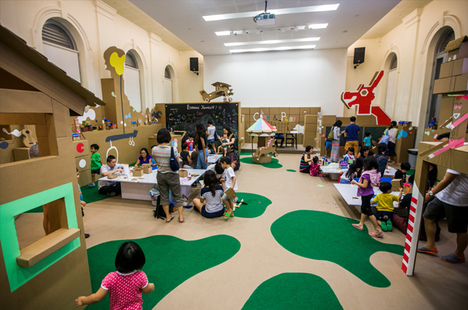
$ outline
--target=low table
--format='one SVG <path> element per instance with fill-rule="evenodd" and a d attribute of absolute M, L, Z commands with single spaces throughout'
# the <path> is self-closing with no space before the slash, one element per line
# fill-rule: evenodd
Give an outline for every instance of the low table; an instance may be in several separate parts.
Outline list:
<path fill-rule="evenodd" d="M 322 172 L 329 175 L 332 180 L 338 180 L 338 177 L 343 173 L 347 172 L 348 169 L 341 169 L 338 163 L 333 163 L 329 165 L 321 167 Z M 389 177 L 393 178 L 394 177 L 397 170 L 396 169 L 388 166 L 384 173 L 384 177 Z"/>
<path fill-rule="evenodd" d="M 125 199 L 144 200 L 151 201 L 151 198 L 149 192 L 152 187 L 157 183 L 157 170 L 153 170 L 151 174 L 144 174 L 140 176 L 133 177 L 132 173 L 130 176 L 121 175 L 113 179 L 109 179 L 105 177 L 100 178 L 99 180 L 106 181 L 121 182 L 121 197 Z M 204 174 L 206 170 L 202 169 L 180 169 L 188 171 L 192 175 L 196 174 L 197 176 L 193 177 L 189 180 L 186 178 L 180 178 L 181 193 L 187 197 L 190 195 L 191 185 L 197 181 L 198 181 L 199 177 Z"/>
<path fill-rule="evenodd" d="M 357 191 L 358 187 L 357 185 L 349 184 L 334 184 L 335 187 L 349 206 L 358 206 L 360 207 L 362 203 L 361 197 L 357 195 Z M 374 187 L 374 194 L 376 195 L 381 193 L 380 189 L 378 187 Z M 398 209 L 398 202 L 394 202 L 394 207 Z M 391 193 L 398 196 L 399 192 L 393 192 Z"/>
<path fill-rule="evenodd" d="M 219 154 L 213 155 L 215 154 L 209 154 L 208 157 L 208 164 L 213 164 L 217 162 L 223 155 Z"/>

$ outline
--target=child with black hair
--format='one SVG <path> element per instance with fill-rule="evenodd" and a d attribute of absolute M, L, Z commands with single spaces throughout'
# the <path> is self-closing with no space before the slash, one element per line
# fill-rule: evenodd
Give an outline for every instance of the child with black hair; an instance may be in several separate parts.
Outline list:
<path fill-rule="evenodd" d="M 400 167 L 401 168 L 397 170 L 395 174 L 395 179 L 401 179 L 402 184 L 405 183 L 406 183 L 406 174 L 411 168 L 411 164 L 408 162 L 404 162 L 406 163 L 401 163 Z"/>
<path fill-rule="evenodd" d="M 187 140 L 183 143 L 187 145 L 187 149 L 190 151 L 193 151 L 194 149 L 194 140 L 195 136 L 193 134 L 189 134 Z"/>
<path fill-rule="evenodd" d="M 187 150 L 187 146 L 186 144 L 182 144 L 182 151 L 180 154 L 180 158 L 182 161 L 182 168 L 191 168 L 192 160 L 191 160 L 189 152 Z"/>
<path fill-rule="evenodd" d="M 348 165 L 354 163 L 355 159 L 354 154 L 354 147 L 350 147 L 346 150 L 346 154 L 344 156 L 344 160 L 346 160 L 348 164 Z"/>
<path fill-rule="evenodd" d="M 313 147 L 311 146 L 307 146 L 305 149 L 305 151 L 302 156 L 301 159 L 299 170 L 300 172 L 305 173 L 310 173 L 310 163 L 311 163 L 313 159 L 312 157 Z"/>
<path fill-rule="evenodd" d="M 223 202 L 228 209 L 230 205 L 222 198 L 224 193 L 222 186 L 220 184 L 215 172 L 211 170 L 207 170 L 204 175 L 204 186 L 201 190 L 200 194 L 200 198 L 193 199 L 194 205 L 198 211 L 200 211 L 201 215 L 207 218 L 214 218 L 223 216 L 224 214 Z M 229 210 L 229 216 L 223 218 L 227 220 L 231 215 L 231 211 Z"/>
<path fill-rule="evenodd" d="M 364 144 L 364 146 L 371 147 L 372 145 L 372 137 L 370 133 L 371 132 L 366 131 L 365 134 L 365 136 L 363 140 Z"/>
<path fill-rule="evenodd" d="M 381 175 L 382 178 L 384 174 L 387 166 L 388 160 L 388 159 L 385 154 L 387 150 L 387 146 L 386 145 L 381 143 L 381 144 L 378 145 L 378 154 L 375 155 L 376 160 L 377 158 L 378 166 L 378 170 Z"/>
<path fill-rule="evenodd" d="M 90 165 L 92 181 L 93 182 L 88 185 L 90 187 L 95 187 L 95 178 L 96 174 L 100 176 L 100 169 L 102 165 L 100 154 L 98 153 L 99 147 L 99 145 L 95 144 L 90 145 L 90 150 L 92 154 L 91 157 L 91 161 Z"/>
<path fill-rule="evenodd" d="M 217 180 L 219 180 L 221 179 L 224 172 L 224 168 L 221 165 L 219 161 L 214 164 L 209 165 L 207 168 L 207 170 L 210 170 L 214 172 L 217 178 Z"/>
<path fill-rule="evenodd" d="M 228 156 L 223 156 L 219 161 L 221 165 L 224 170 L 223 176 L 221 180 L 223 185 L 223 189 L 225 193 L 229 188 L 235 191 L 239 190 L 238 189 L 237 184 L 237 180 L 233 169 L 231 166 L 231 160 Z M 224 215 L 225 219 L 230 216 L 234 218 L 233 204 L 232 200 L 225 194 L 221 197 L 224 199 L 227 211 Z"/>
<path fill-rule="evenodd" d="M 358 183 L 353 179 L 350 184 L 354 184 L 358 186 L 357 195 L 361 197 L 362 202 L 361 207 L 361 218 L 359 224 L 352 224 L 352 226 L 359 230 L 364 231 L 364 223 L 368 216 L 374 227 L 374 232 L 368 234 L 372 236 L 378 238 L 382 238 L 383 234 L 381 229 L 377 222 L 376 218 L 371 208 L 371 200 L 374 194 L 373 186 L 374 188 L 380 184 L 380 175 L 378 172 L 378 164 L 377 159 L 373 156 L 368 156 L 364 158 L 363 165 L 364 170 Z"/>
<path fill-rule="evenodd" d="M 149 283 L 145 273 L 141 270 L 145 263 L 145 256 L 141 248 L 135 242 L 127 241 L 122 244 L 117 253 L 115 261 L 115 266 L 117 271 L 109 273 L 102 281 L 101 286 L 97 292 L 88 296 L 80 296 L 75 301 L 76 306 L 88 305 L 96 303 L 102 300 L 109 291 L 110 305 L 110 309 L 142 309 L 143 302 L 141 293 L 149 294 L 154 291 L 154 283 Z"/>
<path fill-rule="evenodd" d="M 321 166 L 319 162 L 319 158 L 316 156 L 314 156 L 313 159 L 313 161 L 310 166 L 310 175 L 313 176 L 318 176 L 320 172 L 320 166 Z"/>
<path fill-rule="evenodd" d="M 356 177 L 357 171 L 357 166 L 354 162 L 353 164 L 349 165 L 348 170 L 341 175 L 340 180 L 340 184 L 351 184 L 351 180 L 352 180 Z"/>
<path fill-rule="evenodd" d="M 398 202 L 401 198 L 402 194 L 402 188 L 400 188 L 399 196 L 391 194 L 392 192 L 392 187 L 391 183 L 387 182 L 382 182 L 379 187 L 379 188 L 382 193 L 377 195 L 371 200 L 371 204 L 377 203 L 376 207 L 377 211 L 376 216 L 377 222 L 381 227 L 383 231 L 392 231 L 393 227 L 392 225 L 392 221 L 394 209 L 393 203 L 394 201 Z"/>

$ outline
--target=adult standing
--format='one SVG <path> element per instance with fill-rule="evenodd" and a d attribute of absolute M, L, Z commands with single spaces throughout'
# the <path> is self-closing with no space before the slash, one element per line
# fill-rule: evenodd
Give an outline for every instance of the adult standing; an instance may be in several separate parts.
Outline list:
<path fill-rule="evenodd" d="M 99 180 L 98 185 L 98 191 L 101 195 L 105 195 L 112 196 L 118 195 L 121 193 L 121 189 L 120 182 L 108 181 L 103 181 Z M 112 155 L 107 156 L 107 163 L 101 167 L 100 171 L 102 176 L 108 176 L 117 172 L 122 173 L 124 172 L 124 165 L 116 163 L 116 158 Z"/>
<path fill-rule="evenodd" d="M 387 130 L 387 133 L 389 137 L 388 140 L 388 146 L 387 144 L 389 160 L 391 161 L 395 161 L 396 153 L 395 154 L 396 140 L 398 132 L 397 128 L 395 128 L 398 124 L 394 121 L 392 121 L 390 126 Z"/>
<path fill-rule="evenodd" d="M 212 145 L 212 149 L 215 150 L 215 138 L 217 135 L 216 131 L 216 127 L 214 126 L 212 121 L 210 119 L 208 122 L 207 134 L 208 132 L 207 143 Z"/>
<path fill-rule="evenodd" d="M 332 146 L 331 153 L 331 162 L 335 162 L 333 163 L 339 162 L 339 154 L 340 142 L 341 130 L 342 122 L 341 120 L 337 120 L 331 129 L 333 132 Z"/>
<path fill-rule="evenodd" d="M 350 124 L 345 127 L 345 135 L 346 139 L 345 150 L 346 150 L 350 147 L 354 147 L 354 155 L 356 158 L 357 151 L 359 147 L 358 141 L 358 137 L 360 129 L 358 125 L 355 124 L 356 120 L 356 116 L 352 116 L 350 119 Z"/>
<path fill-rule="evenodd" d="M 447 169 L 444 179 L 425 195 L 425 201 L 429 201 L 432 196 L 436 196 L 428 205 L 423 214 L 427 239 L 425 246 L 418 247 L 418 252 L 435 255 L 438 253 L 435 246 L 436 222 L 446 217 L 448 224 L 448 231 L 457 234 L 457 247 L 454 252 L 441 257 L 441 260 L 452 263 L 460 263 L 465 262 L 464 252 L 468 244 L 468 236 L 467 232 L 468 222 L 468 175 L 456 171 L 451 169 Z"/>
<path fill-rule="evenodd" d="M 207 157 L 206 146 L 207 140 L 206 133 L 206 129 L 204 125 L 200 123 L 199 123 L 195 125 L 196 129 L 196 137 L 195 141 L 198 152 L 198 157 L 196 167 L 196 169 L 206 169 L 208 160 Z"/>
<path fill-rule="evenodd" d="M 161 128 L 157 134 L 157 141 L 159 145 L 153 147 L 152 152 L 153 157 L 156 161 L 158 167 L 157 182 L 160 193 L 160 202 L 166 215 L 166 223 L 170 222 L 174 218 L 169 211 L 169 190 L 172 190 L 172 196 L 174 200 L 174 204 L 178 211 L 179 215 L 179 222 L 184 223 L 183 210 L 183 202 L 178 171 L 172 171 L 170 166 L 171 152 L 172 148 L 175 158 L 178 158 L 177 149 L 168 145 L 171 140 L 171 136 L 169 132 L 166 128 Z"/>
<path fill-rule="evenodd" d="M 227 155 L 231 160 L 231 164 L 232 168 L 236 167 L 236 157 L 233 151 L 235 150 L 235 136 L 230 127 L 226 125 L 225 125 L 223 129 L 224 134 L 226 134 L 228 138 L 228 142 L 224 143 L 222 143 L 222 146 L 228 146 L 226 157 Z"/>

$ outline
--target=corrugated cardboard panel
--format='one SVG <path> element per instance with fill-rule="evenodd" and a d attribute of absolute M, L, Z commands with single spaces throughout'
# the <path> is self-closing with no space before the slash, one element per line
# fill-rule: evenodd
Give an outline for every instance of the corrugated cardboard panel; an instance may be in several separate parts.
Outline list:
<path fill-rule="evenodd" d="M 80 176 L 78 180 L 78 184 L 81 186 L 84 186 L 89 185 L 92 181 L 91 175 L 91 171 L 92 170 L 89 169 L 80 171 L 79 170 Z M 99 177 L 99 176 L 98 174 L 96 177 L 96 181 Z"/>
<path fill-rule="evenodd" d="M 458 92 L 458 91 L 462 91 L 463 92 L 468 90 L 468 74 L 464 74 L 455 77 L 455 83 L 453 91 Z"/>
<path fill-rule="evenodd" d="M 80 156 L 75 158 L 75 165 L 79 172 L 80 171 L 90 170 L 91 157 L 88 155 L 83 155 L 85 156 Z"/>
<path fill-rule="evenodd" d="M 446 62 L 448 63 L 443 63 L 440 68 L 439 79 L 444 78 L 451 77 L 452 75 L 452 71 L 454 62 Z"/>
<path fill-rule="evenodd" d="M 455 81 L 453 77 L 450 77 L 446 78 L 438 79 L 434 81 L 434 85 L 433 94 L 440 94 L 452 92 L 454 89 L 454 87 Z"/>
<path fill-rule="evenodd" d="M 270 114 L 272 117 L 274 113 L 275 114 L 278 116 L 280 113 L 280 108 L 270 108 Z"/>
<path fill-rule="evenodd" d="M 270 113 L 270 108 L 268 107 L 260 107 L 259 110 L 259 112 L 263 112 L 263 115 L 269 115 Z"/>
<path fill-rule="evenodd" d="M 289 109 L 290 114 L 299 114 L 300 112 L 300 108 L 289 108 L 290 110 Z"/>
<path fill-rule="evenodd" d="M 52 113 L 52 106 L 50 97 L 40 92 L 36 91 L 15 90 L 9 89 L 0 89 L 0 113 Z M 23 103 L 35 103 L 33 104 L 21 104 Z"/>
<path fill-rule="evenodd" d="M 310 108 L 308 107 L 304 107 L 300 108 L 300 113 L 303 114 L 311 114 L 310 112 Z"/>
<path fill-rule="evenodd" d="M 357 117 L 356 124 L 360 126 L 373 126 L 377 125 L 376 122 L 376 117 L 373 115 L 357 115 Z"/>
<path fill-rule="evenodd" d="M 78 157 L 86 155 L 89 156 L 90 154 L 90 148 L 89 141 L 87 140 L 79 140 L 77 141 L 72 141 L 73 147 L 74 157 Z"/>
<path fill-rule="evenodd" d="M 288 107 L 284 107 L 280 108 L 280 110 L 281 114 L 283 112 L 287 114 L 285 115 L 289 115 L 290 111 L 290 108 Z"/>
<path fill-rule="evenodd" d="M 317 115 L 319 111 L 320 113 L 321 111 L 321 107 L 311 107 L 310 110 L 310 114 L 312 114 Z"/>
<path fill-rule="evenodd" d="M 442 95 L 441 104 L 438 119 L 438 124 L 440 125 L 451 117 L 453 113 L 453 109 L 455 98 L 456 97 L 450 97 L 446 95 Z"/>
<path fill-rule="evenodd" d="M 304 120 L 305 124 L 317 124 L 318 117 L 316 116 L 318 115 L 305 115 L 305 116 Z"/>
<path fill-rule="evenodd" d="M 468 42 L 464 42 L 460 44 L 459 48 L 448 52 L 448 61 L 463 58 L 467 58 L 468 56 Z M 448 46 L 451 44 L 449 43 L 447 46 Z"/>
<path fill-rule="evenodd" d="M 322 118 L 322 125 L 324 126 L 329 125 L 333 125 L 335 123 L 336 119 L 336 115 L 323 115 Z"/>
<path fill-rule="evenodd" d="M 69 122 L 69 117 L 70 115 L 69 108 L 54 100 L 52 101 L 53 107 L 55 133 L 56 137 L 67 137 L 71 138 L 72 136 L 71 126 Z"/>
<path fill-rule="evenodd" d="M 458 59 L 452 62 L 449 62 L 453 64 L 452 74 L 450 75 L 455 76 L 464 74 L 468 74 L 468 58 L 460 58 L 462 59 Z"/>

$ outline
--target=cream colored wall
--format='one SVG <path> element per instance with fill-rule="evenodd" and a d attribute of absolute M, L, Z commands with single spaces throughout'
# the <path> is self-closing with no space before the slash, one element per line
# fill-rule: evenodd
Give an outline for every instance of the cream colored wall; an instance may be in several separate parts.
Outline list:
<path fill-rule="evenodd" d="M 346 85 L 346 90 L 354 90 L 362 83 L 368 83 L 376 71 L 389 68 L 385 66 L 389 53 L 396 52 L 398 59 L 398 75 L 395 111 L 391 117 L 397 121 L 411 121 L 420 128 L 425 127 L 425 116 L 429 94 L 430 80 L 435 46 L 444 26 L 449 26 L 454 30 L 456 38 L 468 34 L 468 1 L 435 0 L 423 8 L 415 11 L 402 19 L 402 23 L 384 36 L 380 38 L 360 40 L 348 48 L 348 59 Z M 365 62 L 356 69 L 353 68 L 353 56 L 355 47 L 366 47 Z M 385 74 L 379 86 L 376 99 L 374 104 L 385 106 L 386 85 L 387 81 Z M 418 130 L 417 143 L 422 139 L 423 130 Z M 350 115 L 354 112 L 345 108 L 344 115 Z"/>
<path fill-rule="evenodd" d="M 83 85 L 102 99 L 101 78 L 110 78 L 109 71 L 105 70 L 103 55 L 106 49 L 111 46 L 115 46 L 125 51 L 134 50 L 142 72 L 143 77 L 141 81 L 142 107 L 153 107 L 155 103 L 166 102 L 164 95 L 164 71 L 167 65 L 171 65 L 174 71 L 173 84 L 173 102 L 188 101 L 195 102 L 200 100 L 199 90 L 203 89 L 203 75 L 196 75 L 189 71 L 189 57 L 199 57 L 201 63 L 203 57 L 195 51 L 185 52 L 180 52 L 162 41 L 160 37 L 143 29 L 117 14 L 116 10 L 101 1 L 83 0 L 81 1 L 0 1 L 0 23 L 7 28 L 25 40 L 31 46 L 41 52 L 43 51 L 41 33 L 43 25 L 48 18 L 58 18 L 71 32 L 78 46 L 80 53 L 80 68 Z"/>

